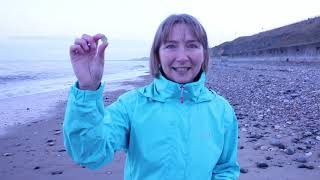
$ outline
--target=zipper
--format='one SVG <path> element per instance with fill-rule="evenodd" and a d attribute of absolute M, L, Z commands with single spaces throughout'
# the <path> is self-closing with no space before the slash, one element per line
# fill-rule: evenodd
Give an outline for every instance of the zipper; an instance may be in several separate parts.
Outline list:
<path fill-rule="evenodd" d="M 180 94 L 180 103 L 183 104 L 184 102 L 184 86 L 183 83 L 180 87 L 180 91 L 181 89 Z"/>

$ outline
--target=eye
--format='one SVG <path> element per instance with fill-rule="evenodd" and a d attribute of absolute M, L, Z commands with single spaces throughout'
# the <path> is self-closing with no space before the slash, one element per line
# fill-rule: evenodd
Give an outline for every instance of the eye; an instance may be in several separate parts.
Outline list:
<path fill-rule="evenodd" d="M 176 48 L 176 45 L 174 44 L 167 44 L 166 43 L 165 48 L 170 49 Z"/>
<path fill-rule="evenodd" d="M 190 43 L 186 45 L 188 46 L 186 47 L 191 48 L 199 48 L 200 45 L 197 43 Z"/>

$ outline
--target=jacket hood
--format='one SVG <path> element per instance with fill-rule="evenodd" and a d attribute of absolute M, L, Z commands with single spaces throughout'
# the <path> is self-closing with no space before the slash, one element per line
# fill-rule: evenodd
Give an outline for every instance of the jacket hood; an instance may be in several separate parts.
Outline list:
<path fill-rule="evenodd" d="M 203 71 L 198 81 L 193 82 L 184 84 L 180 84 L 169 80 L 167 79 L 162 75 L 159 76 L 159 78 L 155 78 L 152 83 L 147 86 L 143 87 L 138 90 L 142 95 L 156 101 L 165 102 L 169 100 L 170 99 L 179 99 L 183 98 L 185 100 L 183 101 L 190 100 L 194 102 L 200 102 L 209 101 L 213 99 L 215 95 L 215 94 L 206 88 L 204 84 L 205 84 L 206 76 L 204 72 Z"/>

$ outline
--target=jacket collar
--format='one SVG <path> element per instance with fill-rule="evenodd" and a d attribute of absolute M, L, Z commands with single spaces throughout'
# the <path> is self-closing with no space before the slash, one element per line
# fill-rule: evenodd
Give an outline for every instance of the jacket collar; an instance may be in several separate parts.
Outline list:
<path fill-rule="evenodd" d="M 199 79 L 200 80 L 190 83 L 184 84 L 180 84 L 169 80 L 164 77 L 161 74 L 159 78 L 155 78 L 153 82 L 149 85 L 139 89 L 139 92 L 144 96 L 160 102 L 165 102 L 171 99 L 176 99 L 181 101 L 182 102 L 186 102 L 184 101 L 190 100 L 194 102 L 198 102 L 211 101 L 214 96 L 215 95 L 204 86 L 206 77 L 204 72 L 203 71 Z"/>

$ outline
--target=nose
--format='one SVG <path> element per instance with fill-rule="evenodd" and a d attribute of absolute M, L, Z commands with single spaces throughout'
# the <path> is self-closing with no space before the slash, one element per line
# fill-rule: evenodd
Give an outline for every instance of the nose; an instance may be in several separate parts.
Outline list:
<path fill-rule="evenodd" d="M 179 48 L 177 52 L 175 53 L 177 53 L 176 56 L 176 60 L 179 61 L 183 62 L 188 60 L 189 58 L 188 57 L 188 53 L 185 48 L 181 47 L 182 48 Z"/>

